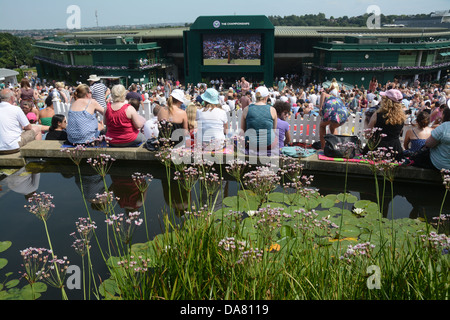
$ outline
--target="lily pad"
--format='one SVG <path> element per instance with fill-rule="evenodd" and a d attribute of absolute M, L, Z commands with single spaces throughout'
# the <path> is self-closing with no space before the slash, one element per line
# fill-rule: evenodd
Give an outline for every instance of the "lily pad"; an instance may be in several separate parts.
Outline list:
<path fill-rule="evenodd" d="M 14 287 L 18 285 L 20 281 L 18 279 L 14 279 L 12 280 L 11 280 L 5 284 L 5 287 L 9 289 Z"/>
<path fill-rule="evenodd" d="M 280 192 L 275 192 L 270 194 L 269 194 L 268 198 L 270 202 L 274 202 L 283 203 L 285 200 L 285 194 Z"/>
<path fill-rule="evenodd" d="M 328 195 L 321 199 L 321 207 L 325 209 L 333 207 L 336 203 L 337 197 L 336 195 Z"/>
<path fill-rule="evenodd" d="M 341 193 L 337 195 L 337 200 L 344 202 L 344 200 L 348 203 L 354 203 L 358 201 L 358 198 L 355 196 L 349 193 L 345 194 Z M 344 198 L 345 195 L 345 200 Z"/>
<path fill-rule="evenodd" d="M 12 242 L 8 241 L 4 241 L 0 242 L 0 252 L 3 252 L 7 250 L 12 244 Z"/>
<path fill-rule="evenodd" d="M 359 228 L 346 225 L 344 225 L 341 230 L 340 233 L 341 237 L 348 238 L 356 238 L 361 234 L 361 230 Z"/>
<path fill-rule="evenodd" d="M 8 263 L 8 260 L 3 258 L 0 258 L 0 269 L 4 268 Z"/>

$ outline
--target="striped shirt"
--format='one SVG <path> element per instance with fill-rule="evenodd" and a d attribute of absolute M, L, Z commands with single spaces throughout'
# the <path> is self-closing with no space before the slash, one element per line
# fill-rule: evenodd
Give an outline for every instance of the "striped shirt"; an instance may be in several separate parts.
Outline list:
<path fill-rule="evenodd" d="M 97 82 L 90 86 L 90 89 L 92 93 L 92 98 L 96 100 L 103 108 L 106 108 L 106 97 L 105 95 L 108 88 L 102 83 L 101 82 Z"/>

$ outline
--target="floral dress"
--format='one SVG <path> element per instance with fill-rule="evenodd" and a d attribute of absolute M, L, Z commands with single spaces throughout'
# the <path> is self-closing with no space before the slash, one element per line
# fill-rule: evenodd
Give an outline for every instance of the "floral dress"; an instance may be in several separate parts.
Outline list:
<path fill-rule="evenodd" d="M 347 108 L 342 100 L 339 97 L 331 96 L 326 99 L 321 111 L 322 118 L 324 122 L 331 121 L 336 122 L 342 124 L 346 122 L 348 118 L 348 112 Z"/>

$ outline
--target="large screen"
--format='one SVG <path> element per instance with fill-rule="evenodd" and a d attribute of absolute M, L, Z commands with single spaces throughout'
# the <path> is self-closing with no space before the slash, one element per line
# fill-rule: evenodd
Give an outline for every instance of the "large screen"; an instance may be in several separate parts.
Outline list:
<path fill-rule="evenodd" d="M 235 66 L 257 66 L 261 65 L 261 34 L 203 34 L 203 65 L 208 66 L 216 66 L 220 65 Z"/>

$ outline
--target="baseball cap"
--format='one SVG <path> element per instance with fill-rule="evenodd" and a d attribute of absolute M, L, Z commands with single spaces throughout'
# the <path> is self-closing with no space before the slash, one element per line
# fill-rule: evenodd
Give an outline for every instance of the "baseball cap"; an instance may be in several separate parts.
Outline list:
<path fill-rule="evenodd" d="M 270 95 L 269 90 L 268 91 L 267 87 L 263 86 L 259 86 L 256 90 L 255 93 L 259 93 L 262 98 L 266 97 Z"/>
<path fill-rule="evenodd" d="M 31 112 L 27 113 L 27 118 L 30 122 L 33 121 L 35 122 L 37 119 L 37 117 L 35 113 Z"/>
<path fill-rule="evenodd" d="M 401 102 L 402 98 L 403 100 L 403 96 L 402 94 L 399 90 L 395 89 L 391 89 L 384 92 L 380 92 L 381 97 L 382 96 L 385 96 L 395 102 Z"/>

